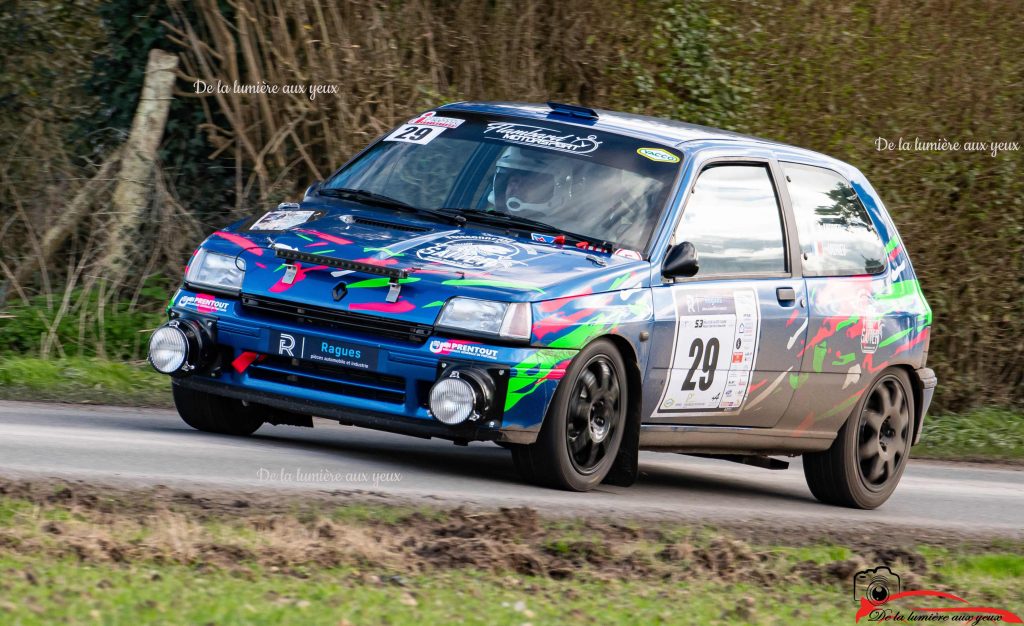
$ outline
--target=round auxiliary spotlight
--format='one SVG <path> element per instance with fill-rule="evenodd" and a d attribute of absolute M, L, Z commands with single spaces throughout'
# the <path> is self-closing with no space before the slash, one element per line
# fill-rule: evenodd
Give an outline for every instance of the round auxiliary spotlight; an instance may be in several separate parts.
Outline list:
<path fill-rule="evenodd" d="M 162 326 L 153 333 L 150 341 L 148 358 L 151 365 L 159 372 L 165 374 L 171 374 L 180 370 L 188 358 L 188 341 L 185 332 L 175 326 Z"/>
<path fill-rule="evenodd" d="M 448 425 L 454 425 L 462 423 L 472 414 L 476 400 L 473 388 L 464 378 L 446 378 L 435 383 L 430 392 L 430 409 L 436 419 Z"/>
<path fill-rule="evenodd" d="M 186 376 L 203 365 L 212 342 L 201 325 L 193 320 L 185 319 L 175 319 L 158 328 L 150 339 L 148 361 L 158 372 L 174 376 Z"/>
<path fill-rule="evenodd" d="M 494 383 L 488 373 L 472 369 L 450 370 L 432 386 L 429 397 L 429 406 L 434 417 L 444 424 L 451 425 L 461 424 L 468 419 L 476 419 L 489 409 L 494 393 Z"/>

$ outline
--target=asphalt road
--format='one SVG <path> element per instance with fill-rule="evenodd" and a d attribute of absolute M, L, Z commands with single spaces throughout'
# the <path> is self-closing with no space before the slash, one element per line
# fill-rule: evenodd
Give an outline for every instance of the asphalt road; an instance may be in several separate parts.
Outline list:
<path fill-rule="evenodd" d="M 630 488 L 604 486 L 590 493 L 579 494 L 532 487 L 517 480 L 509 452 L 490 443 L 461 447 L 439 440 L 426 440 L 343 426 L 318 418 L 315 429 L 265 426 L 249 439 L 199 433 L 186 426 L 173 411 L 112 407 L 0 402 L 0 476 L 15 478 L 55 477 L 126 486 L 161 485 L 179 488 L 274 492 L 351 492 L 380 495 L 403 502 L 429 501 L 446 505 L 491 506 L 530 506 L 552 515 L 600 515 L 766 524 L 789 528 L 848 529 L 859 524 L 879 524 L 965 534 L 1024 536 L 1024 471 L 1017 469 L 913 460 L 893 497 L 876 511 L 858 511 L 817 504 L 807 488 L 797 458 L 789 470 L 773 471 L 726 462 L 672 454 L 642 453 L 640 481 Z"/>

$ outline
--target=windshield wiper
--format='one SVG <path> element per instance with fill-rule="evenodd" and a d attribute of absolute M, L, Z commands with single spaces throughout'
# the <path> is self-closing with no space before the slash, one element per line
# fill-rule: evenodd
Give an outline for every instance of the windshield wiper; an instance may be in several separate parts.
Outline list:
<path fill-rule="evenodd" d="M 563 236 L 577 243 L 592 244 L 603 249 L 612 250 L 612 243 L 602 240 L 595 241 L 595 238 L 565 230 L 542 221 L 510 214 L 496 212 L 467 209 L 455 209 L 445 208 L 440 211 L 454 212 L 468 220 L 477 221 L 497 225 L 507 226 L 524 230 L 533 230 Z"/>
<path fill-rule="evenodd" d="M 466 223 L 466 219 L 460 215 L 454 215 L 432 209 L 417 207 L 382 194 L 360 189 L 336 188 L 321 188 L 318 193 L 324 196 L 353 200 L 359 203 L 384 207 L 431 217 L 444 222 L 461 226 Z"/>

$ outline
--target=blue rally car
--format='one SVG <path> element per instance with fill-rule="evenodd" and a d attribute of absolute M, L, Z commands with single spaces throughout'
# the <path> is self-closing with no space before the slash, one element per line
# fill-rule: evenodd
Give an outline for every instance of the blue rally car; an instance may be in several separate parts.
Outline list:
<path fill-rule="evenodd" d="M 172 378 L 175 403 L 185 422 L 200 430 L 247 436 L 265 423 L 312 426 L 312 415 L 354 425 L 463 443 L 483 439 L 510 448 L 521 476 L 538 484 L 583 491 L 603 482 L 627 486 L 637 478 L 639 449 L 696 454 L 776 468 L 787 464 L 772 457 L 801 455 L 810 490 L 823 502 L 870 509 L 885 501 L 899 482 L 937 383 L 926 363 L 931 315 L 902 242 L 874 189 L 856 168 L 821 154 L 701 126 L 559 104 L 457 103 L 426 112 L 383 136 L 296 202 L 214 232 L 197 250 L 168 309 L 170 320 L 151 337 L 150 362 Z"/>

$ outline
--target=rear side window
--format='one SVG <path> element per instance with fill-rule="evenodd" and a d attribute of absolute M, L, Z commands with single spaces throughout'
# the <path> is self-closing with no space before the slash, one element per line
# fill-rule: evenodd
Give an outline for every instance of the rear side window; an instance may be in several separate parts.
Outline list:
<path fill-rule="evenodd" d="M 767 168 L 761 165 L 716 165 L 704 170 L 697 180 L 674 236 L 674 242 L 688 241 L 695 246 L 699 263 L 699 276 L 745 274 L 777 274 L 786 272 L 785 249 L 778 199 Z"/>
<path fill-rule="evenodd" d="M 782 163 L 793 205 L 803 256 L 804 275 L 813 276 L 845 276 L 881 273 L 885 267 L 885 252 L 883 243 L 864 206 L 847 180 L 834 171 L 818 167 L 789 163 Z"/>

